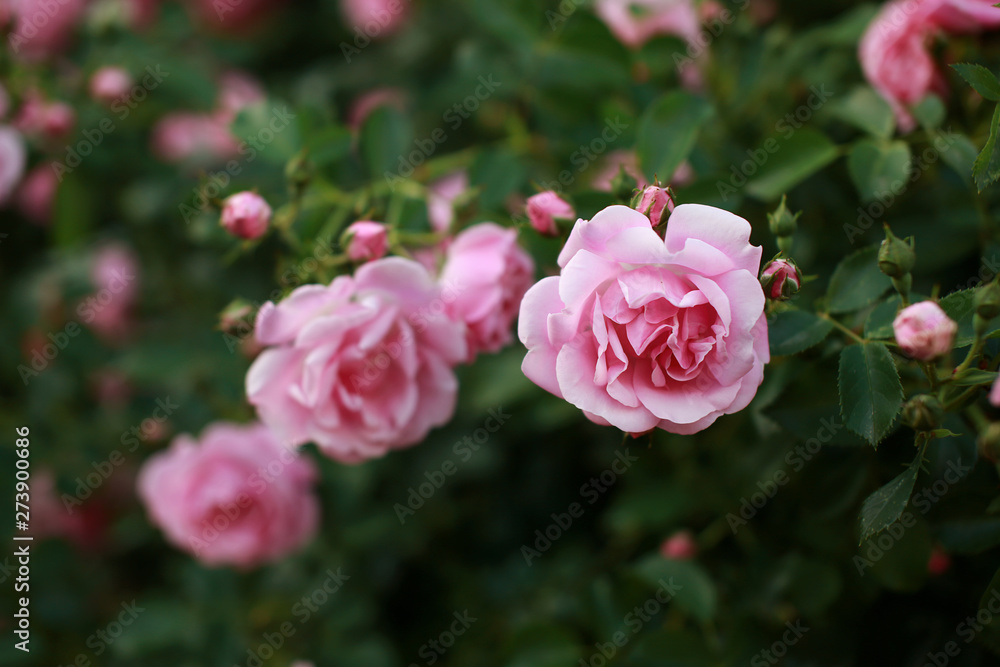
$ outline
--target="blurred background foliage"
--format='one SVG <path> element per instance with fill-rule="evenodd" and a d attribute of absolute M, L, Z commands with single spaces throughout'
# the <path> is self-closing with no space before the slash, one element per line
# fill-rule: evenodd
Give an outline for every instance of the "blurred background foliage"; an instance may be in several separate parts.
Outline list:
<path fill-rule="evenodd" d="M 237 296 L 256 303 L 322 277 L 309 272 L 281 281 L 352 218 L 396 219 L 409 229 L 427 229 L 423 185 L 458 168 L 468 169 L 475 192 L 460 210 L 461 221 L 525 222 L 516 200 L 571 169 L 567 192 L 584 218 L 615 200 L 590 186 L 610 151 L 638 149 L 647 172 L 688 159 L 696 177 L 677 191 L 678 200 L 718 205 L 750 219 L 766 259 L 777 251 L 765 219 L 783 193 L 801 216 L 793 255 L 812 281 L 797 299 L 805 305 L 822 296 L 833 268 L 846 254 L 882 239 L 881 221 L 917 239 L 916 293 L 965 288 L 987 260 L 998 267 L 996 190 L 977 195 L 970 176 L 974 155 L 986 140 L 990 109 L 951 71 L 949 98 L 929 101 L 922 129 L 894 139 L 891 113 L 863 82 L 856 54 L 858 39 L 878 8 L 873 4 L 776 2 L 740 9 L 703 54 L 704 90 L 682 93 L 673 55 L 686 45 L 663 36 L 632 52 L 618 42 L 584 2 L 433 0 L 413 3 L 406 27 L 344 58 L 355 37 L 333 0 L 305 0 L 285 4 L 255 32 L 233 36 L 194 23 L 178 3 L 165 3 L 156 24 L 140 34 L 91 19 L 61 65 L 28 66 L 6 59 L 2 70 L 12 93 L 30 79 L 75 106 L 78 134 L 109 114 L 83 94 L 82 75 L 112 61 L 137 73 L 156 65 L 169 74 L 62 183 L 48 228 L 3 211 L 0 373 L 3 489 L 13 487 L 14 426 L 31 426 L 33 471 L 52 470 L 60 492 L 71 493 L 164 398 L 178 404 L 163 434 L 143 441 L 83 505 L 91 522 L 87 540 L 49 539 L 32 546 L 32 654 L 12 649 L 10 614 L 1 619 L 3 665 L 70 665 L 82 653 L 96 665 L 246 665 L 285 621 L 295 630 L 264 664 L 311 660 L 318 666 L 431 664 L 426 648 L 465 609 L 476 620 L 439 661 L 442 665 L 601 665 L 598 647 L 623 630 L 630 640 L 613 659 L 623 665 L 756 665 L 796 620 L 809 630 L 783 656 L 784 665 L 921 664 L 956 636 L 956 626 L 975 611 L 997 567 L 996 469 L 978 457 L 973 434 L 935 441 L 916 489 L 931 488 L 953 461 L 975 466 L 868 569 L 857 571 L 859 505 L 914 457 L 911 433 L 900 427 L 875 450 L 842 429 L 796 471 L 785 458 L 839 416 L 835 370 L 843 341 L 834 337 L 796 357 L 775 357 L 752 407 L 695 436 L 653 435 L 623 442 L 620 432 L 588 423 L 573 407 L 535 387 L 520 373 L 520 345 L 460 370 L 460 404 L 453 422 L 417 446 L 359 466 L 341 466 L 306 448 L 321 467 L 322 531 L 301 554 L 251 572 L 206 568 L 166 544 L 133 497 L 134 470 L 176 433 L 197 433 L 212 420 L 253 418 L 242 394 L 248 359 L 216 328 L 219 312 Z M 220 72 L 235 67 L 254 73 L 266 86 L 268 102 L 243 111 L 232 126 L 240 139 L 255 134 L 275 107 L 289 107 L 295 120 L 222 190 L 258 189 L 279 211 L 292 201 L 285 167 L 308 148 L 310 181 L 290 234 L 242 246 L 219 228 L 217 210 L 182 215 L 221 166 L 167 166 L 150 154 L 150 127 L 168 111 L 211 109 Z M 129 244 L 141 258 L 134 333 L 126 342 L 110 345 L 85 328 L 27 387 L 18 375 L 36 337 L 62 331 L 89 288 L 86 269 L 96 247 L 111 239 Z M 848 231 L 873 200 L 873 178 L 893 179 L 945 129 L 959 138 L 855 239 Z M 440 127 L 448 137 L 391 197 L 383 174 Z M 950 40 L 944 59 L 1000 67 L 1000 46 L 990 34 Z M 386 85 L 404 91 L 402 109 L 383 107 L 353 130 L 346 113 L 357 96 Z M 625 619 L 671 576 L 684 590 L 633 633 Z M 395 507 L 451 459 L 458 468 L 402 525 Z M 575 501 L 585 512 L 528 566 L 522 552 Z M 625 448 L 639 460 L 591 504 L 582 491 Z M 719 187 L 773 136 L 782 148 L 725 198 Z M 133 600 L 145 610 L 98 656 L 92 637 Z M 659 544 L 681 528 L 695 532 L 701 553 L 691 562 L 663 559 Z M 734 533 L 727 518 L 784 470 L 789 480 Z M 1000 634 L 987 627 L 948 664 L 987 665 Z M 340 567 L 349 580 L 304 621 L 296 606 Z M 482 426 L 493 409 L 511 415 L 466 462 L 456 444 Z M 559 241 L 542 239 L 523 225 L 522 240 L 533 251 L 541 276 L 555 271 Z M 457 128 L 446 113 L 474 93 L 483 76 L 501 83 Z M 819 85 L 831 94 L 789 138 L 778 123 L 804 106 Z M 611 119 L 625 128 L 598 160 L 579 162 L 581 148 L 600 136 Z M 952 554 L 950 570 L 929 575 L 927 563 L 934 546 Z M 0 598 L 13 609 L 13 574 L 4 569 Z M 0 522 L 3 543 L 12 545 L 13 519 Z M 0 556 L 5 568 L 14 562 L 10 546 Z"/>

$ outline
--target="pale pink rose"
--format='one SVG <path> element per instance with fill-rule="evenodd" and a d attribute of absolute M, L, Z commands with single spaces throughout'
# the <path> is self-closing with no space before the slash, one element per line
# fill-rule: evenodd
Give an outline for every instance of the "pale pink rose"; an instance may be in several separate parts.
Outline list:
<path fill-rule="evenodd" d="M 350 225 L 345 232 L 345 237 L 347 241 L 346 254 L 352 261 L 361 262 L 379 259 L 385 255 L 388 247 L 387 232 L 387 227 L 382 223 L 367 221 L 359 221 Z"/>
<path fill-rule="evenodd" d="M 347 124 L 355 130 L 359 129 L 370 114 L 380 107 L 391 107 L 401 111 L 405 110 L 406 94 L 402 89 L 389 87 L 375 89 L 365 93 L 354 100 L 347 114 Z"/>
<path fill-rule="evenodd" d="M 1000 8 L 995 7 L 995 0 L 926 0 L 924 4 L 928 5 L 927 18 L 928 22 L 950 33 L 974 33 L 1000 27 Z"/>
<path fill-rule="evenodd" d="M 109 105 L 129 93 L 134 82 L 128 71 L 121 67 L 113 66 L 106 66 L 97 70 L 92 76 L 89 83 L 89 89 L 91 97 L 102 104 Z"/>
<path fill-rule="evenodd" d="M 74 29 L 82 17 L 87 5 L 87 0 L 14 0 L 11 5 L 16 18 L 12 32 L 7 39 L 10 49 L 14 56 L 24 60 L 35 60 L 47 58 L 59 54 L 69 46 Z"/>
<path fill-rule="evenodd" d="M 54 201 L 58 187 L 58 178 L 50 165 L 46 163 L 31 170 L 25 177 L 18 189 L 15 201 L 18 209 L 25 218 L 38 225 L 44 226 L 50 224 Z"/>
<path fill-rule="evenodd" d="M 219 90 L 216 104 L 222 116 L 229 122 L 241 111 L 246 108 L 265 101 L 267 96 L 266 92 L 258 80 L 248 73 L 237 70 L 230 70 L 220 76 L 218 82 Z"/>
<path fill-rule="evenodd" d="M 697 544 L 693 535 L 690 530 L 682 530 L 674 534 L 662 543 L 660 549 L 661 554 L 665 559 L 672 560 L 691 560 L 697 555 L 698 551 Z"/>
<path fill-rule="evenodd" d="M 646 187 L 643 191 L 636 208 L 640 212 L 648 217 L 652 227 L 657 227 L 664 221 L 665 215 L 669 215 L 673 211 L 675 207 L 674 203 L 670 194 L 665 188 L 651 185 Z"/>
<path fill-rule="evenodd" d="M 623 43 L 632 48 L 637 48 L 656 35 L 675 35 L 691 43 L 698 37 L 701 27 L 697 8 L 692 0 L 596 0 L 595 11 L 617 38 Z"/>
<path fill-rule="evenodd" d="M 533 228 L 541 234 L 548 236 L 557 236 L 559 232 L 555 219 L 572 220 L 576 218 L 575 212 L 570 204 L 564 200 L 554 191 L 545 191 L 529 197 L 526 204 L 526 213 Z"/>
<path fill-rule="evenodd" d="M 894 320 L 893 327 L 896 340 L 902 350 L 911 357 L 921 360 L 931 360 L 950 352 L 958 326 L 934 301 L 923 301 L 911 305 L 901 311 Z"/>
<path fill-rule="evenodd" d="M 779 258 L 769 263 L 761 273 L 761 282 L 768 297 L 777 300 L 786 299 L 798 292 L 802 278 L 800 271 L 795 264 L 787 260 Z"/>
<path fill-rule="evenodd" d="M 22 177 L 25 169 L 27 154 L 22 135 L 16 130 L 7 126 L 0 126 L 0 206 L 5 205 Z"/>
<path fill-rule="evenodd" d="M 235 156 L 239 148 L 239 142 L 231 135 L 227 119 L 213 115 L 182 112 L 174 112 L 162 117 L 153 129 L 152 146 L 154 153 L 165 162 L 174 163 L 192 161 L 205 164 L 218 163 Z"/>
<path fill-rule="evenodd" d="M 491 223 L 479 223 L 458 234 L 448 248 L 445 263 L 441 273 L 441 281 L 452 293 L 453 297 L 448 304 L 448 311 L 454 319 L 466 323 L 469 348 L 468 360 L 472 360 L 479 352 L 496 352 L 513 342 L 512 329 L 522 298 L 534 280 L 534 264 L 532 259 L 517 243 L 517 231 Z"/>
<path fill-rule="evenodd" d="M 133 329 L 132 310 L 138 291 L 138 261 L 131 249 L 119 244 L 109 244 L 99 249 L 95 256 L 90 275 L 95 291 L 83 299 L 77 307 L 77 312 L 88 327 L 107 344 L 117 345 L 123 343 L 131 336 Z"/>
<path fill-rule="evenodd" d="M 168 449 L 150 458 L 140 472 L 137 485 L 139 495 L 153 523 L 160 527 L 169 541 L 177 547 L 194 555 L 206 565 L 231 565 L 248 568 L 280 559 L 299 549 L 314 536 L 318 525 L 319 504 L 311 489 L 319 474 L 310 460 L 281 445 L 267 427 L 258 423 L 243 425 L 218 421 L 205 429 L 199 442 L 186 435 L 177 436 Z"/>
<path fill-rule="evenodd" d="M 1000 407 L 1000 378 L 998 378 L 993 384 L 989 393 L 989 403 L 995 407 Z"/>
<path fill-rule="evenodd" d="M 709 206 L 686 204 L 674 208 L 663 240 L 659 237 L 643 214 L 624 206 L 609 206 L 589 221 L 578 221 L 559 257 L 561 275 L 545 278 L 530 289 L 521 304 L 518 336 L 529 350 L 521 369 L 537 385 L 579 407 L 590 420 L 636 434 L 659 428 L 684 435 L 699 432 L 721 416 L 744 409 L 755 395 L 769 357 L 763 290 L 757 279 L 762 250 L 749 244 L 751 227 L 745 219 Z"/>
<path fill-rule="evenodd" d="M 924 99 L 931 91 L 944 91 L 944 81 L 934 62 L 928 46 L 932 28 L 927 19 L 927 4 L 916 0 L 897 0 L 884 6 L 864 34 L 859 44 L 859 57 L 863 72 L 873 87 L 893 108 L 901 132 L 911 132 L 917 124 L 908 108 Z"/>
<path fill-rule="evenodd" d="M 341 0 L 341 9 L 352 31 L 359 31 L 370 39 L 374 39 L 392 34 L 401 27 L 408 15 L 410 2 L 406 0 Z"/>
<path fill-rule="evenodd" d="M 450 229 L 455 217 L 454 200 L 464 193 L 469 189 L 469 180 L 468 173 L 464 170 L 460 170 L 443 177 L 428 186 L 428 196 L 427 200 L 428 216 L 432 227 L 436 232 L 445 233 Z"/>
<path fill-rule="evenodd" d="M 119 243 L 110 243 L 101 247 L 95 255 L 90 274 L 91 281 L 97 291 L 106 290 L 112 293 L 118 299 L 128 303 L 134 302 L 138 289 L 139 262 L 134 252 L 128 247 Z"/>
<path fill-rule="evenodd" d="M 263 235 L 268 229 L 272 213 L 272 209 L 268 204 L 259 194 L 249 191 L 243 191 L 230 196 L 224 201 L 221 216 L 221 225 L 231 234 L 237 237 L 247 239 L 256 239 Z"/>
<path fill-rule="evenodd" d="M 23 103 L 13 122 L 14 126 L 24 134 L 41 137 L 52 140 L 64 138 L 72 131 L 76 118 L 74 110 L 66 104 L 61 102 L 48 102 L 36 91 L 31 91 L 26 95 Z"/>
<path fill-rule="evenodd" d="M 430 429 L 450 421 L 455 407 L 457 384 L 452 368 L 467 357 L 463 326 L 444 314 L 442 290 L 419 263 L 398 257 L 388 257 L 363 264 L 353 276 L 338 276 L 329 286 L 309 285 L 298 288 L 279 304 L 266 303 L 257 314 L 256 338 L 267 347 L 255 360 L 246 377 L 247 396 L 263 422 L 270 426 L 283 443 L 296 445 L 313 441 L 330 457 L 350 464 L 382 456 L 390 450 L 416 444 L 425 438 Z"/>

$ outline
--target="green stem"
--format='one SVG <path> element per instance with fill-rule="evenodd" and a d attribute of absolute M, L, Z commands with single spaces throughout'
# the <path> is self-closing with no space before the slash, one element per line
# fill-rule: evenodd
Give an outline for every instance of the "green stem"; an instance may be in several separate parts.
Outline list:
<path fill-rule="evenodd" d="M 865 343 L 867 341 L 856 333 L 832 317 L 827 313 L 819 313 L 820 317 L 829 321 L 837 328 L 858 343 Z"/>

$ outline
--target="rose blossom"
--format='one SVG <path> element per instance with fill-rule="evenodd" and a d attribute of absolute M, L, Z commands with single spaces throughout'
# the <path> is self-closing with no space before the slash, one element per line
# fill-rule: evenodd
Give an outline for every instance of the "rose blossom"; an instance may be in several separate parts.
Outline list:
<path fill-rule="evenodd" d="M 103 340 L 112 344 L 121 343 L 131 335 L 133 326 L 131 314 L 138 292 L 138 260 L 131 249 L 121 244 L 113 243 L 102 247 L 95 256 L 90 275 L 95 291 L 81 301 L 78 310 L 86 324 Z"/>
<path fill-rule="evenodd" d="M 948 353 L 951 349 L 958 325 L 933 301 L 923 301 L 911 305 L 901 311 L 894 320 L 893 327 L 896 340 L 902 350 L 908 355 L 914 358 L 927 361 Z"/>
<path fill-rule="evenodd" d="M 678 36 L 691 44 L 698 38 L 701 26 L 697 10 L 692 0 L 596 0 L 595 11 L 619 40 L 631 48 L 637 48 L 653 37 L 661 34 Z"/>
<path fill-rule="evenodd" d="M 427 200 L 428 216 L 432 227 L 436 232 L 443 233 L 448 231 L 454 220 L 454 203 L 455 199 L 469 189 L 469 180 L 468 173 L 464 170 L 459 170 L 441 178 L 428 186 L 428 196 Z"/>
<path fill-rule="evenodd" d="M 28 60 L 44 59 L 62 52 L 68 46 L 74 29 L 86 9 L 86 0 L 60 0 L 54 5 L 48 0 L 19 0 L 11 4 L 17 20 L 8 39 L 11 51 L 17 57 Z"/>
<path fill-rule="evenodd" d="M 377 222 L 365 221 L 359 221 L 350 225 L 345 232 L 347 243 L 346 255 L 353 261 L 360 262 L 378 259 L 384 256 L 387 250 L 387 229 L 385 225 Z"/>
<path fill-rule="evenodd" d="M 133 85 L 132 77 L 124 68 L 113 66 L 106 66 L 97 70 L 92 76 L 89 83 L 90 94 L 92 98 L 104 104 L 110 104 L 127 94 Z"/>
<path fill-rule="evenodd" d="M 224 201 L 221 216 L 221 225 L 231 234 L 240 238 L 249 239 L 257 239 L 267 231 L 270 221 L 272 212 L 271 208 L 263 198 L 255 192 L 243 191 L 230 196 Z"/>
<path fill-rule="evenodd" d="M 463 326 L 442 312 L 442 292 L 424 268 L 416 261 L 390 256 L 359 266 L 354 276 L 338 276 L 329 286 L 309 285 L 298 288 L 277 305 L 267 302 L 258 313 L 255 332 L 259 342 L 268 346 L 253 363 L 245 379 L 248 400 L 283 442 L 291 444 L 314 442 L 330 457 L 350 464 L 382 456 L 390 450 L 420 443 L 431 429 L 450 420 L 455 407 L 457 383 L 452 367 L 467 357 Z"/>
<path fill-rule="evenodd" d="M 534 280 L 534 264 L 532 258 L 517 244 L 517 231 L 501 227 L 493 223 L 481 223 L 468 228 L 457 235 L 448 247 L 446 261 L 441 274 L 441 282 L 454 292 L 454 297 L 448 304 L 448 311 L 454 319 L 466 323 L 470 362 L 479 352 L 496 352 L 513 341 L 511 329 L 522 298 Z"/>
<path fill-rule="evenodd" d="M 693 535 L 690 530 L 683 530 L 675 533 L 667 539 L 661 544 L 660 551 L 661 555 L 666 559 L 671 560 L 691 560 L 697 555 L 698 551 L 697 544 Z"/>
<path fill-rule="evenodd" d="M 994 7 L 996 3 L 992 0 L 926 0 L 923 4 L 927 6 L 927 21 L 937 27 L 952 33 L 974 33 L 986 29 L 994 29 L 1000 27 L 1000 8 Z"/>
<path fill-rule="evenodd" d="M 47 225 L 51 219 L 53 205 L 58 186 L 58 177 L 49 164 L 44 164 L 35 168 L 28 173 L 21 184 L 16 195 L 16 204 L 20 212 L 28 219 L 38 225 Z"/>
<path fill-rule="evenodd" d="M 609 206 L 589 221 L 578 221 L 560 255 L 561 275 L 543 279 L 529 290 L 521 304 L 518 335 L 528 350 L 521 369 L 537 385 L 581 408 L 590 420 L 639 434 L 657 427 L 676 433 L 690 434 L 704 429 L 721 416 L 744 409 L 755 395 L 769 356 L 763 292 L 757 278 L 762 250 L 749 244 L 751 226 L 742 218 L 710 206 L 686 204 L 675 207 L 662 240 L 644 215 L 626 206 Z"/>
<path fill-rule="evenodd" d="M 526 212 L 532 227 L 541 234 L 548 236 L 558 236 L 558 231 L 556 219 L 573 220 L 576 216 L 572 206 L 553 191 L 545 191 L 529 197 L 526 204 Z"/>
<path fill-rule="evenodd" d="M 221 75 L 217 82 L 219 89 L 216 104 L 219 110 L 220 117 L 226 119 L 227 123 L 232 121 L 241 110 L 264 101 L 268 95 L 258 80 L 247 72 L 236 70 L 229 70 Z"/>
<path fill-rule="evenodd" d="M 203 163 L 213 163 L 222 161 L 235 155 L 239 149 L 239 143 L 230 132 L 227 119 L 220 114 L 213 115 L 183 112 L 174 112 L 166 115 L 159 120 L 154 127 L 151 141 L 153 152 L 162 160 L 169 163 L 175 163 L 191 160 Z"/>
<path fill-rule="evenodd" d="M 314 535 L 318 524 L 319 506 L 311 488 L 318 475 L 312 462 L 280 444 L 271 432 L 262 424 L 243 425 L 217 421 L 205 429 L 199 442 L 186 435 L 176 437 L 168 449 L 153 456 L 145 464 L 139 474 L 138 491 L 153 523 L 160 527 L 169 541 L 209 565 L 233 565 L 246 568 L 276 560 L 298 549 Z"/>
<path fill-rule="evenodd" d="M 400 0 L 341 0 L 341 9 L 351 29 L 359 29 L 372 38 L 388 35 L 398 30 L 406 19 L 408 3 Z"/>
<path fill-rule="evenodd" d="M 5 204 L 20 181 L 24 172 L 27 154 L 21 134 L 16 130 L 7 126 L 0 126 L 0 206 Z"/>

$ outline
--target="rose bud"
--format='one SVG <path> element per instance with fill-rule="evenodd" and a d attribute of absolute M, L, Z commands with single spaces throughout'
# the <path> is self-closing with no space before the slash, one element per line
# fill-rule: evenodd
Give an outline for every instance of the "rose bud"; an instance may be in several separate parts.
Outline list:
<path fill-rule="evenodd" d="M 652 227 L 657 227 L 665 220 L 665 214 L 671 213 L 674 209 L 674 203 L 670 191 L 655 185 L 649 185 L 639 194 L 633 198 L 633 208 L 647 216 L 650 220 Z"/>
<path fill-rule="evenodd" d="M 940 427 L 944 412 L 943 407 L 937 398 L 928 394 L 920 394 L 911 398 L 902 408 L 902 422 L 918 431 L 931 431 Z"/>
<path fill-rule="evenodd" d="M 127 94 L 130 90 L 133 84 L 131 76 L 123 67 L 106 66 L 96 71 L 92 76 L 89 83 L 90 94 L 93 99 L 104 104 L 109 105 Z"/>
<path fill-rule="evenodd" d="M 797 293 L 801 285 L 801 272 L 795 264 L 787 259 L 780 258 L 772 261 L 766 266 L 761 275 L 760 280 L 766 295 L 773 300 L 786 300 Z"/>
<path fill-rule="evenodd" d="M 660 551 L 661 555 L 666 559 L 671 560 L 689 560 L 694 558 L 697 554 L 698 550 L 696 542 L 691 532 L 686 530 L 681 530 L 670 537 L 661 544 Z"/>
<path fill-rule="evenodd" d="M 914 242 L 913 237 L 903 240 L 895 236 L 887 226 L 885 227 L 886 237 L 882 242 L 878 254 L 878 265 L 881 272 L 892 278 L 901 278 L 910 273 L 915 262 L 915 254 L 913 248 Z"/>
<path fill-rule="evenodd" d="M 526 212 L 532 227 L 542 235 L 555 237 L 559 234 L 557 220 L 574 221 L 576 216 L 572 206 L 553 191 L 544 191 L 528 198 L 526 206 Z"/>
<path fill-rule="evenodd" d="M 388 245 L 387 236 L 387 227 L 381 223 L 369 221 L 359 221 L 350 225 L 346 230 L 342 239 L 342 243 L 346 248 L 346 254 L 352 261 L 363 262 L 381 258 L 386 254 Z"/>
<path fill-rule="evenodd" d="M 901 349 L 912 358 L 927 361 L 948 353 L 951 349 L 958 325 L 933 301 L 922 301 L 906 308 L 899 313 L 893 323 L 895 338 Z"/>
<path fill-rule="evenodd" d="M 272 212 L 271 208 L 261 196 L 254 192 L 245 191 L 233 195 L 227 198 L 224 203 L 221 218 L 221 224 L 229 233 L 240 238 L 249 239 L 255 239 L 263 235 L 267 230 Z"/>

